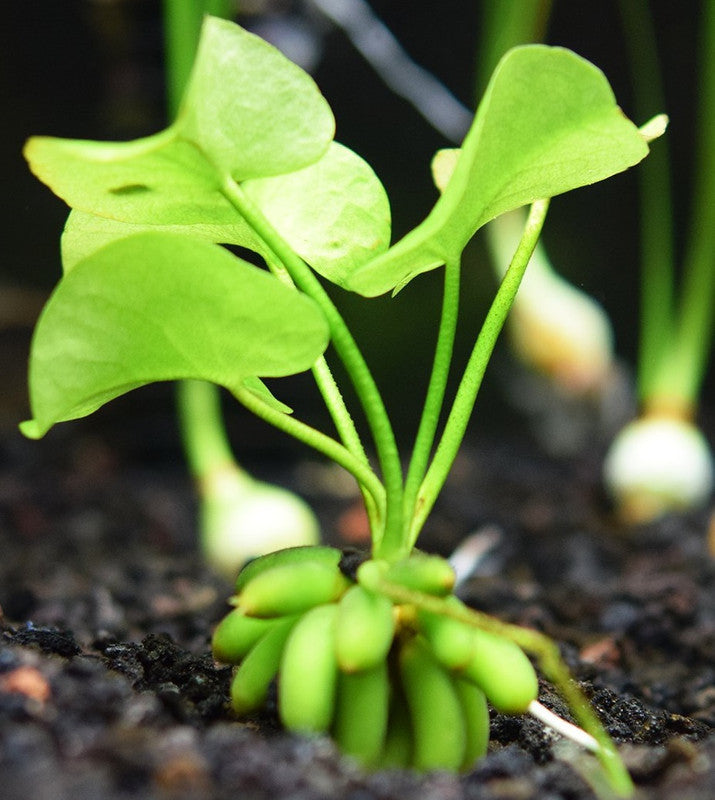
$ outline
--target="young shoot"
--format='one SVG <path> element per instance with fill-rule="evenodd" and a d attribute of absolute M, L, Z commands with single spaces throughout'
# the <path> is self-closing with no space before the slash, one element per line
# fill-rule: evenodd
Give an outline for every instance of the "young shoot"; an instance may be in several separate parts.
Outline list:
<path fill-rule="evenodd" d="M 207 563 L 226 578 L 233 578 L 241 567 L 250 559 L 282 548 L 319 544 L 320 528 L 315 514 L 302 499 L 284 488 L 255 479 L 234 459 L 223 424 L 217 387 L 205 382 L 186 380 L 178 388 L 178 407 L 187 459 L 196 484 L 199 503 L 199 547 Z"/>
<path fill-rule="evenodd" d="M 697 426 L 696 413 L 713 341 L 713 317 L 715 313 L 715 137 L 711 134 L 715 128 L 715 8 L 710 2 L 702 5 L 697 127 L 691 219 L 682 253 L 676 254 L 667 142 L 659 142 L 641 172 L 641 319 L 637 377 L 641 414 L 617 435 L 604 462 L 604 480 L 622 518 L 629 523 L 645 523 L 669 512 L 700 508 L 710 499 L 715 479 L 715 466 L 709 443 Z M 647 3 L 638 1 L 620 6 L 632 65 L 636 99 L 642 113 L 663 105 L 656 44 Z M 681 264 L 679 285 L 676 279 L 678 260 Z"/>
<path fill-rule="evenodd" d="M 461 604 L 454 595 L 455 572 L 448 562 L 414 547 L 460 448 L 484 373 L 541 232 L 551 196 L 609 177 L 641 161 L 649 151 L 645 139 L 619 109 L 605 76 L 593 65 L 566 49 L 531 45 L 508 51 L 494 72 L 441 195 L 423 222 L 391 246 L 389 201 L 377 176 L 358 155 L 334 141 L 334 116 L 311 78 L 265 42 L 227 21 L 206 18 L 194 68 L 176 118 L 156 135 L 121 144 L 35 136 L 24 150 L 33 172 L 72 208 L 63 237 L 63 275 L 38 321 L 29 358 L 32 418 L 21 425 L 28 437 L 41 437 L 57 422 L 84 417 L 119 395 L 153 381 L 198 380 L 222 386 L 256 416 L 336 462 L 353 475 L 362 491 L 371 528 L 371 551 L 355 557 L 326 546 L 285 548 L 250 562 L 238 573 L 232 610 L 219 625 L 212 641 L 217 658 L 236 665 L 230 700 L 238 715 L 260 709 L 277 677 L 279 714 L 287 728 L 304 734 L 331 733 L 343 750 L 367 766 L 397 765 L 466 771 L 485 750 L 488 739 L 487 702 L 505 713 L 527 713 L 537 699 L 538 681 L 527 652 L 562 693 L 587 735 L 615 791 L 626 796 L 633 787 L 612 743 L 570 676 L 553 642 L 537 632 L 511 626 Z M 367 298 L 402 290 L 423 271 L 443 269 L 442 307 L 425 402 L 406 472 L 378 386 L 351 331 L 322 283 L 326 281 Z M 479 331 L 453 397 L 447 398 L 458 309 L 462 251 L 482 225 L 523 205 L 530 208 L 519 242 Z M 298 419 L 263 381 L 311 370 L 335 427 L 329 433 Z M 327 363 L 337 356 L 354 387 L 368 430 L 359 430 Z M 238 245 L 258 254 L 265 269 L 234 255 L 220 244 Z M 377 464 L 367 460 L 364 433 L 370 433 Z"/>

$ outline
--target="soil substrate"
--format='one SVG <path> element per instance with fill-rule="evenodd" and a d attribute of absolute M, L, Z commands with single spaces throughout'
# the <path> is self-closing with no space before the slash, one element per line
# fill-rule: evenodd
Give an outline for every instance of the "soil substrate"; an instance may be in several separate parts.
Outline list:
<path fill-rule="evenodd" d="M 122 453 L 116 442 L 69 427 L 36 444 L 10 433 L 4 440 L 0 473 L 0 793 L 5 800 L 142 800 L 172 798 L 271 800 L 583 800 L 596 797 L 589 778 L 590 759 L 528 718 L 493 715 L 490 754 L 467 775 L 397 771 L 366 773 L 338 754 L 328 739 L 309 740 L 281 732 L 273 708 L 246 723 L 233 720 L 227 708 L 229 670 L 214 663 L 209 654 L 210 630 L 226 611 L 230 585 L 202 565 L 195 546 L 193 494 L 177 452 L 168 464 L 135 458 L 137 447 Z M 715 607 L 709 512 L 674 517 L 628 532 L 614 522 L 598 489 L 597 459 L 548 460 L 520 445 L 479 443 L 465 449 L 422 542 L 424 548 L 447 555 L 465 536 L 478 530 L 495 541 L 476 576 L 463 585 L 462 595 L 470 604 L 511 621 L 537 628 L 557 639 L 571 668 L 622 751 L 643 800 L 710 800 L 715 794 Z M 338 476 L 320 465 L 292 460 L 292 455 L 278 466 L 256 462 L 252 467 L 309 495 L 334 543 L 353 545 L 365 531 L 355 500 L 345 496 Z M 562 714 L 568 712 L 545 684 L 541 700 Z"/>

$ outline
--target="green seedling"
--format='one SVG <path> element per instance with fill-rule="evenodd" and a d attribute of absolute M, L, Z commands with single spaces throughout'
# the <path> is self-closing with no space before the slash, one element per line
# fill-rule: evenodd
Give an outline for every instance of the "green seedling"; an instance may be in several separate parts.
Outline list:
<path fill-rule="evenodd" d="M 390 246 L 390 211 L 385 191 L 371 168 L 351 150 L 333 141 L 333 114 L 312 79 L 265 42 L 230 23 L 209 16 L 205 22 L 193 72 L 174 123 L 156 135 L 120 144 L 33 137 L 24 150 L 33 172 L 72 207 L 63 237 L 64 274 L 37 323 L 30 358 L 31 419 L 21 425 L 28 437 L 41 437 L 57 422 L 86 416 L 117 396 L 153 381 L 195 379 L 223 386 L 251 412 L 349 470 L 362 491 L 371 528 L 371 551 L 356 560 L 328 547 L 286 549 L 251 562 L 238 575 L 233 612 L 216 630 L 215 653 L 237 666 L 231 693 L 238 713 L 257 708 L 271 679 L 277 678 L 280 717 L 288 728 L 311 733 L 332 732 L 349 753 L 369 764 L 468 769 L 489 738 L 485 696 L 513 713 L 535 712 L 537 681 L 526 651 L 563 694 L 618 794 L 629 794 L 632 785 L 612 743 L 566 669 L 553 642 L 537 632 L 513 626 L 454 602 L 454 575 L 446 561 L 415 550 L 416 540 L 457 456 L 489 358 L 539 236 L 551 196 L 609 177 L 639 162 L 649 152 L 644 136 L 621 112 L 601 71 L 567 49 L 531 46 L 508 51 L 493 74 L 447 184 L 425 221 Z M 322 281 L 367 297 L 404 290 L 418 274 L 443 267 L 442 310 L 424 408 L 406 473 L 379 390 L 355 340 Z M 500 214 L 530 204 L 523 234 L 479 332 L 447 414 L 443 412 L 457 318 L 462 251 L 479 228 Z M 297 419 L 265 380 L 311 370 L 336 428 L 333 436 Z M 456 641 L 473 636 L 474 653 L 467 659 L 438 658 L 430 643 L 436 615 L 464 627 Z M 373 465 L 326 360 L 338 356 L 361 404 L 376 454 Z M 365 641 L 347 645 L 337 627 L 347 614 Z M 348 734 L 369 714 L 374 721 L 369 742 Z M 256 253 L 256 264 L 236 256 L 217 243 L 237 245 Z M 276 622 L 262 632 L 255 618 Z M 440 702 L 419 687 L 434 687 Z"/>
<path fill-rule="evenodd" d="M 689 225 L 681 253 L 676 250 L 667 142 L 661 142 L 641 174 L 641 288 L 640 343 L 636 373 L 641 414 L 616 436 L 604 462 L 604 479 L 622 518 L 629 523 L 644 523 L 669 512 L 700 508 L 709 501 L 715 481 L 715 466 L 711 449 L 696 421 L 698 402 L 712 348 L 715 305 L 715 77 L 715 9 L 712 3 L 701 3 L 700 80 L 698 84 L 697 140 L 694 161 L 694 182 Z M 641 109 L 662 107 L 663 97 L 653 24 L 646 2 L 620 4 L 632 66 L 636 101 Z"/>

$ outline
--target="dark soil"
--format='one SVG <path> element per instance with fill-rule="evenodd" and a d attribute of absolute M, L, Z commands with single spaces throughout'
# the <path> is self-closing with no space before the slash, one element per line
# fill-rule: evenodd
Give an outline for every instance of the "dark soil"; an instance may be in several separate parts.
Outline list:
<path fill-rule="evenodd" d="M 589 759 L 528 718 L 493 716 L 490 754 L 469 775 L 364 772 L 338 754 L 328 739 L 307 740 L 282 733 L 272 712 L 248 723 L 234 722 L 226 709 L 229 671 L 214 664 L 208 652 L 211 629 L 225 611 L 229 585 L 202 566 L 194 548 L 192 492 L 177 453 L 174 466 L 143 462 L 70 425 L 37 444 L 7 435 L 0 451 L 0 794 L 6 800 L 109 800 L 155 798 L 409 800 L 584 800 L 595 796 L 587 781 Z M 498 541 L 462 593 L 469 603 L 509 620 L 545 631 L 561 643 L 563 654 L 619 746 L 637 784 L 640 799 L 711 800 L 715 790 L 715 600 L 713 593 L 712 521 L 706 513 L 670 518 L 628 534 L 614 523 L 598 490 L 596 459 L 546 460 L 520 447 L 482 444 L 464 452 L 422 546 L 448 554 L 465 535 L 482 528 L 499 531 Z M 266 471 L 305 492 L 322 514 L 325 530 L 343 532 L 352 545 L 363 529 L 352 502 L 331 489 L 334 476 L 315 481 L 316 464 L 297 463 Z M 562 713 L 567 712 L 545 684 L 542 701 Z"/>

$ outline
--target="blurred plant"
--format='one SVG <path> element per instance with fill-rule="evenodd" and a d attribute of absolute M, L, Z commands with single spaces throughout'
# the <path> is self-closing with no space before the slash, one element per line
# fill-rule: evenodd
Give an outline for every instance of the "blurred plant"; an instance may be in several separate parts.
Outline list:
<path fill-rule="evenodd" d="M 676 239 L 667 141 L 660 141 L 639 173 L 641 184 L 641 234 L 640 345 L 636 372 L 641 414 L 617 435 L 606 457 L 603 477 L 623 519 L 632 523 L 646 522 L 669 511 L 679 511 L 703 506 L 711 495 L 715 471 L 711 450 L 695 419 L 701 390 L 713 344 L 713 319 L 715 300 L 715 5 L 707 0 L 700 4 L 700 30 L 697 136 L 694 152 L 694 185 L 690 209 L 690 223 L 681 255 L 676 254 Z M 656 39 L 648 4 L 642 0 L 620 3 L 632 69 L 637 112 L 664 106 Z"/>
<path fill-rule="evenodd" d="M 637 383 L 642 415 L 617 434 L 604 461 L 604 481 L 622 518 L 629 523 L 645 522 L 667 512 L 702 507 L 712 492 L 714 468 L 708 443 L 693 420 L 712 342 L 712 317 L 715 300 L 715 128 L 715 13 L 710 2 L 702 5 L 701 77 L 698 149 L 691 224 L 682 259 L 681 296 L 676 298 L 675 242 L 667 140 L 657 143 L 652 157 L 641 166 L 641 312 Z M 509 325 L 514 349 L 524 362 L 544 373 L 567 392 L 604 391 L 613 376 L 613 334 L 606 313 L 592 299 L 563 280 L 554 271 L 543 247 L 539 244 L 514 305 Z M 495 62 L 509 47 L 543 39 L 551 4 L 548 0 L 484 0 L 477 83 L 482 86 Z M 620 3 L 632 65 L 637 112 L 645 116 L 664 107 L 655 35 L 647 2 L 636 0 Z M 486 230 L 495 269 L 503 270 L 518 234 L 523 212 L 516 211 L 494 220 Z M 646 135 L 655 139 L 663 133 L 661 120 L 656 118 Z"/>
<path fill-rule="evenodd" d="M 540 240 L 507 322 L 513 351 L 527 369 L 510 382 L 512 400 L 534 418 L 534 431 L 541 444 L 551 452 L 562 454 L 580 450 L 596 429 L 611 432 L 622 419 L 620 396 L 624 390 L 624 376 L 614 357 L 612 325 L 605 311 L 594 299 L 557 274 Z M 364 0 L 311 0 L 311 4 L 341 29 L 387 86 L 413 106 L 426 121 L 449 141 L 459 143 L 468 129 L 472 115 L 433 75 L 415 63 L 401 45 Z M 551 0 L 485 0 L 481 4 L 481 21 L 475 85 L 479 97 L 498 61 L 510 47 L 543 40 L 552 4 Z M 501 280 L 520 237 L 527 214 L 521 208 L 492 220 L 485 228 L 487 246 L 496 277 Z"/>

